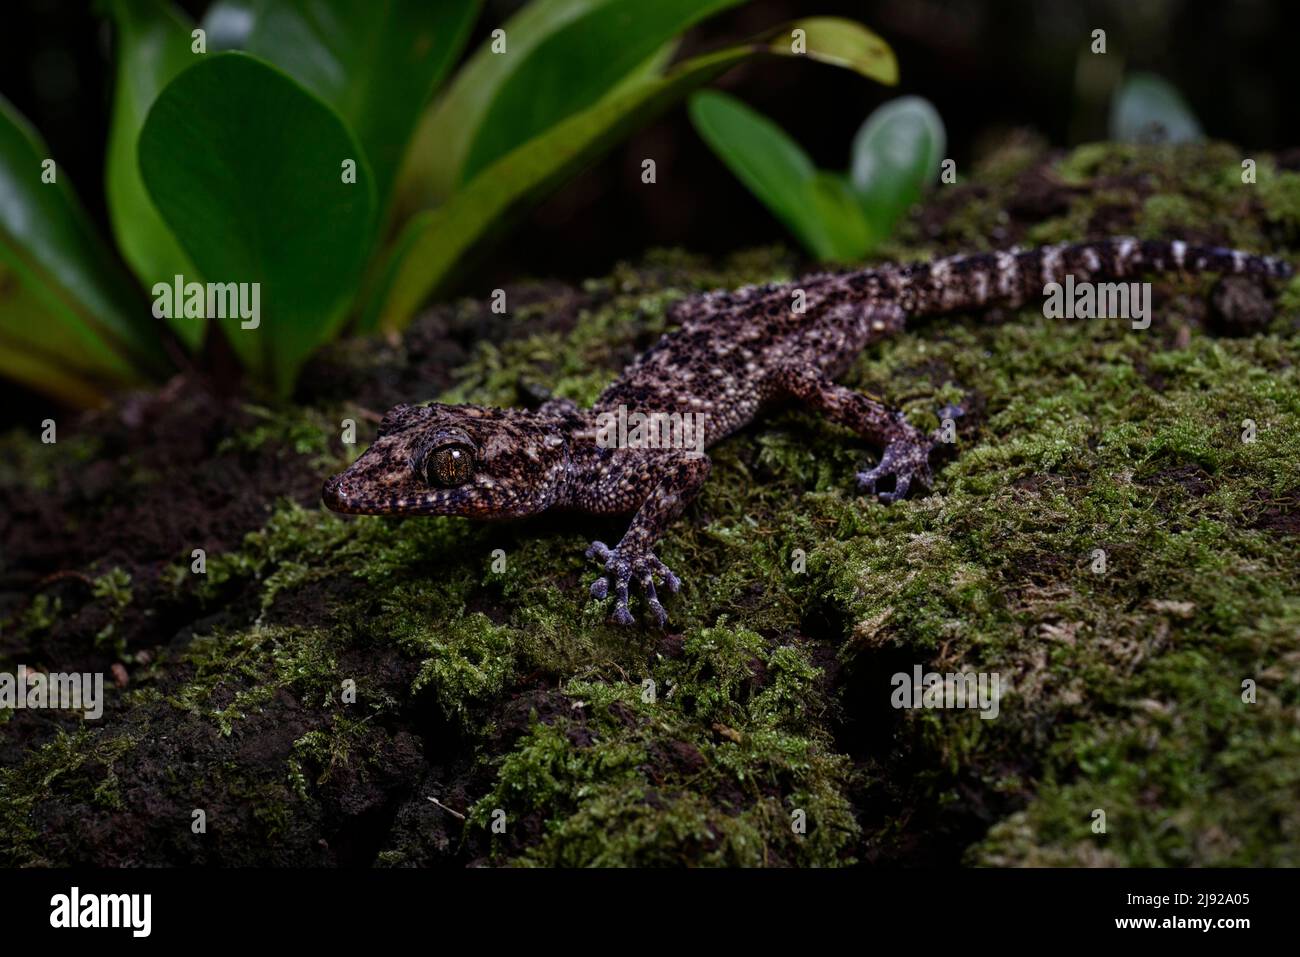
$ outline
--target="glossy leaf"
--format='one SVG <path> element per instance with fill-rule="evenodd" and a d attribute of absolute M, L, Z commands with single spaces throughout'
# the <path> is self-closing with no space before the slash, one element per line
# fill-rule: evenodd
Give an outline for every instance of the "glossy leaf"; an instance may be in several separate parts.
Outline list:
<path fill-rule="evenodd" d="M 283 0 L 260 7 L 245 49 L 278 66 L 335 109 L 359 141 L 370 163 L 381 204 L 386 197 L 416 123 L 437 84 L 445 77 L 463 46 L 480 8 L 480 0 L 388 0 L 382 3 L 339 3 L 334 0 Z"/>
<path fill-rule="evenodd" d="M 446 289 L 456 281 L 458 268 L 493 236 L 571 174 L 594 161 L 620 138 L 651 121 L 675 102 L 740 62 L 768 54 L 793 55 L 793 49 L 771 42 L 772 34 L 786 35 L 798 22 L 755 40 L 678 63 L 662 75 L 649 75 L 637 82 L 625 82 L 593 106 L 565 120 L 496 161 L 439 208 L 412 216 L 391 251 L 383 271 L 367 286 L 361 328 L 401 329 L 428 294 Z M 880 65 L 874 58 L 853 63 L 853 68 L 868 75 Z M 848 21 L 833 21 L 844 25 L 844 31 L 870 32 Z M 823 24 L 816 35 L 826 35 Z"/>
<path fill-rule="evenodd" d="M 106 191 L 112 229 L 123 256 L 145 288 L 179 274 L 189 279 L 201 279 L 150 200 L 140 176 L 137 155 L 137 138 L 147 112 L 161 90 L 178 73 L 199 59 L 191 50 L 191 24 L 160 0 L 113 0 L 107 8 L 116 26 L 117 76 L 107 158 Z M 205 324 L 201 319 L 180 320 L 170 321 L 174 331 L 191 350 L 197 349 L 203 339 Z"/>
<path fill-rule="evenodd" d="M 494 161 L 561 120 L 596 103 L 648 62 L 653 62 L 658 51 L 685 27 L 742 0 L 549 0 L 533 0 L 502 25 L 507 53 L 493 53 L 490 39 L 461 67 L 447 92 L 434 103 L 422 119 L 402 174 L 399 203 L 407 209 L 438 204 Z"/>
<path fill-rule="evenodd" d="M 1113 100 L 1110 118 L 1110 139 L 1122 142 L 1145 143 L 1176 143 L 1201 141 L 1204 137 L 1202 128 L 1187 103 L 1173 86 L 1154 74 L 1136 73 L 1126 79 Z"/>
<path fill-rule="evenodd" d="M 103 399 L 114 390 L 142 382 L 167 368 L 155 325 L 146 303 L 91 226 L 64 173 L 54 165 L 55 182 L 42 182 L 45 161 L 53 159 L 44 143 L 7 101 L 0 97 L 0 372 L 34 388 L 81 405 Z"/>
<path fill-rule="evenodd" d="M 228 52 L 208 57 L 175 78 L 156 100 L 140 136 L 139 153 L 143 180 L 163 217 L 209 283 L 259 283 L 260 326 L 244 330 L 238 317 L 218 320 L 237 354 L 254 374 L 285 395 L 307 356 L 338 329 L 357 282 L 368 244 L 375 202 L 374 183 L 358 143 L 334 111 L 284 73 L 249 54 Z M 356 183 L 344 182 L 344 162 L 356 158 Z"/>
<path fill-rule="evenodd" d="M 941 118 L 932 105 L 921 97 L 905 96 L 886 103 L 872 113 L 860 128 L 853 141 L 850 181 L 870 230 L 872 243 L 888 238 L 898 222 L 920 198 L 926 186 L 935 180 L 946 148 L 946 134 Z"/>

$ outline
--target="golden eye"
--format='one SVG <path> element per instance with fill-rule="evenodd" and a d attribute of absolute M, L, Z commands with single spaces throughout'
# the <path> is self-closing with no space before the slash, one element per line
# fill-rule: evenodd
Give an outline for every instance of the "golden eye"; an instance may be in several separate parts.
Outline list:
<path fill-rule="evenodd" d="M 425 460 L 425 475 L 429 484 L 445 487 L 460 486 L 471 479 L 474 467 L 474 454 L 472 448 L 463 444 L 455 443 L 437 447 L 429 452 Z"/>

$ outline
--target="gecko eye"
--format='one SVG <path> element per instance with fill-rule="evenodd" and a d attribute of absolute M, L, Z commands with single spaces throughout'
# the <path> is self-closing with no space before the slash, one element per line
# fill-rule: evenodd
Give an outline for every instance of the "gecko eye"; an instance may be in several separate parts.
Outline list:
<path fill-rule="evenodd" d="M 455 487 L 463 484 L 471 479 L 474 468 L 474 450 L 472 446 L 461 442 L 449 442 L 433 448 L 424 456 L 423 471 L 427 484 L 445 487 Z"/>

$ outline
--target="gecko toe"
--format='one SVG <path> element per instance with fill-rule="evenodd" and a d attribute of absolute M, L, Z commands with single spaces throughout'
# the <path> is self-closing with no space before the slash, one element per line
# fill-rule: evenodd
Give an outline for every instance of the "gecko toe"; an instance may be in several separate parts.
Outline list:
<path fill-rule="evenodd" d="M 859 491 L 865 493 L 869 494 L 874 492 L 876 483 L 879 477 L 878 473 L 879 469 L 876 468 L 856 473 L 856 479 Z"/>
<path fill-rule="evenodd" d="M 662 629 L 667 625 L 667 613 L 661 603 L 656 599 L 649 599 L 646 605 L 654 617 L 658 628 Z"/>
<path fill-rule="evenodd" d="M 653 568 L 653 572 L 659 576 L 670 593 L 677 593 L 681 586 L 681 581 L 664 563 L 655 556 L 651 556 L 650 564 Z M 643 577 L 643 582 L 647 584 L 648 589 L 647 593 L 648 597 L 653 597 L 653 578 L 648 570 Z"/>
<path fill-rule="evenodd" d="M 656 622 L 657 626 L 661 629 L 665 627 L 667 620 L 667 613 L 658 598 L 652 576 L 647 572 L 642 579 L 642 583 L 645 594 L 646 605 Z"/>
<path fill-rule="evenodd" d="M 617 547 L 611 549 L 599 542 L 593 542 L 586 553 L 588 557 L 601 561 L 604 571 L 592 584 L 589 590 L 592 597 L 598 600 L 608 598 L 613 593 L 614 605 L 610 620 L 621 625 L 632 624 L 635 620 L 629 608 L 630 585 L 634 579 L 643 591 L 646 607 L 656 624 L 661 628 L 667 624 L 667 613 L 658 597 L 655 581 L 657 575 L 669 591 L 676 592 L 680 587 L 680 579 L 651 552 L 646 550 L 625 553 Z"/>
<path fill-rule="evenodd" d="M 611 556 L 611 549 L 605 543 L 598 541 L 593 541 L 585 553 L 586 558 L 594 558 L 604 563 L 608 562 Z"/>
<path fill-rule="evenodd" d="M 856 477 L 859 490 L 866 494 L 874 494 L 881 502 L 886 504 L 906 498 L 913 486 L 929 488 L 932 482 L 929 460 L 931 442 L 923 436 L 917 437 L 909 436 L 889 443 L 884 450 L 878 464 L 873 468 L 857 473 Z M 886 480 L 892 478 L 894 487 L 881 489 L 880 485 Z"/>

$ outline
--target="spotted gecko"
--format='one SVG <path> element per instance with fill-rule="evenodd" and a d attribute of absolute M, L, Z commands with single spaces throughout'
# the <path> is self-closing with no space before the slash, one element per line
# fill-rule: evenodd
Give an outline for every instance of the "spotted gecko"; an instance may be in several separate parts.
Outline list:
<path fill-rule="evenodd" d="M 858 489 L 887 503 L 932 484 L 930 456 L 940 442 L 940 432 L 925 434 L 875 397 L 836 384 L 860 352 L 881 338 L 902 331 L 906 319 L 996 305 L 1013 308 L 1043 296 L 1048 283 L 1131 280 L 1156 271 L 1207 272 L 1286 278 L 1293 269 L 1280 259 L 1179 242 L 1113 238 L 1099 241 L 949 257 L 927 262 L 812 275 L 798 281 L 708 293 L 678 302 L 669 318 L 677 327 L 640 356 L 585 411 L 569 400 L 549 400 L 536 410 L 440 404 L 396 406 L 383 417 L 375 442 L 347 470 L 325 482 L 323 502 L 337 512 L 388 515 L 453 515 L 476 519 L 512 519 L 561 508 L 596 514 L 634 514 L 626 532 L 613 548 L 595 540 L 585 554 L 604 569 L 589 590 L 597 600 L 614 594 L 613 621 L 630 624 L 629 588 L 634 579 L 643 590 L 645 605 L 661 628 L 668 618 L 656 592 L 656 579 L 672 593 L 680 588 L 679 578 L 655 556 L 654 546 L 699 491 L 711 468 L 703 449 L 728 437 L 777 401 L 803 402 L 883 450 L 876 466 L 856 473 Z M 638 447 L 610 440 L 610 415 L 639 413 L 704 423 L 701 440 L 689 447 Z"/>

